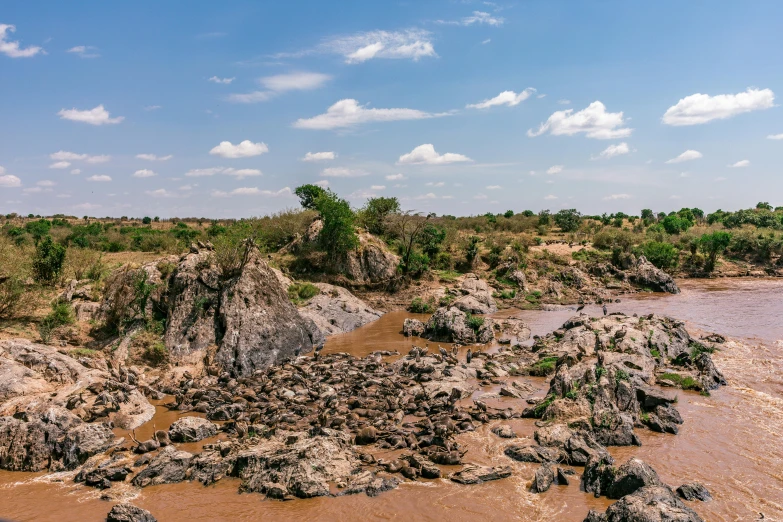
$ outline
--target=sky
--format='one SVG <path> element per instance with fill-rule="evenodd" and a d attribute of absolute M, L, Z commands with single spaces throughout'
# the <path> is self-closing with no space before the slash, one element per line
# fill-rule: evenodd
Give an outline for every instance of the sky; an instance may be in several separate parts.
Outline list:
<path fill-rule="evenodd" d="M 396 196 L 404 209 L 458 215 L 573 208 L 585 213 L 667 211 L 696 206 L 708 211 L 747 208 L 762 200 L 782 206 L 783 113 L 776 96 L 782 91 L 783 3 L 775 1 L 665 1 L 654 2 L 547 0 L 492 1 L 269 1 L 69 2 L 8 0 L 0 11 L 0 213 L 235 218 L 258 216 L 299 205 L 292 189 L 308 182 L 331 188 L 358 209 L 373 196 Z"/>

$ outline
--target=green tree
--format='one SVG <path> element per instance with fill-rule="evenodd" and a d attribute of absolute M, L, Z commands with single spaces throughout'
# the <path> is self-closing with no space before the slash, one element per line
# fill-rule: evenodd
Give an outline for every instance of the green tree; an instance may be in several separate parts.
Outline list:
<path fill-rule="evenodd" d="M 295 188 L 295 195 L 299 197 L 301 206 L 306 209 L 316 209 L 316 200 L 328 192 L 326 190 L 319 186 L 311 184 L 306 184 Z"/>
<path fill-rule="evenodd" d="M 432 224 L 428 223 L 423 229 L 417 241 L 421 247 L 423 252 L 431 259 L 434 259 L 437 254 L 441 251 L 441 246 L 447 235 L 446 231 L 442 228 Z"/>
<path fill-rule="evenodd" d="M 642 209 L 641 214 L 641 218 L 644 220 L 651 221 L 655 219 L 654 212 L 650 209 Z"/>
<path fill-rule="evenodd" d="M 425 215 L 410 211 L 389 215 L 388 225 L 389 229 L 400 242 L 400 248 L 401 258 L 400 267 L 404 275 L 417 275 L 423 272 L 427 267 L 429 263 L 429 256 L 416 251 L 415 247 L 419 242 L 428 224 L 428 221 L 434 214 Z"/>
<path fill-rule="evenodd" d="M 773 207 L 767 202 L 760 202 L 756 204 L 756 209 L 763 210 L 761 209 L 768 210 L 773 210 Z"/>
<path fill-rule="evenodd" d="M 538 220 L 539 225 L 548 226 L 549 226 L 551 218 L 551 214 L 549 210 L 547 209 L 548 210 L 543 210 L 539 212 L 538 216 L 539 218 L 539 222 Z"/>
<path fill-rule="evenodd" d="M 666 232 L 670 234 L 678 234 L 685 231 L 693 225 L 693 222 L 674 213 L 662 219 L 661 224 Z"/>
<path fill-rule="evenodd" d="M 35 280 L 44 284 L 52 284 L 56 281 L 62 270 L 66 254 L 66 248 L 63 246 L 54 242 L 51 236 L 47 235 L 37 245 L 32 265 Z"/>
<path fill-rule="evenodd" d="M 142 220 L 142 223 L 146 225 L 147 225 L 151 224 L 152 220 L 149 216 L 145 216 Z"/>
<path fill-rule="evenodd" d="M 361 211 L 361 219 L 364 225 L 371 234 L 380 235 L 385 232 L 385 226 L 388 215 L 400 212 L 400 205 L 397 197 L 377 197 L 368 199 L 365 206 Z"/>
<path fill-rule="evenodd" d="M 563 209 L 556 213 L 554 217 L 554 220 L 558 227 L 560 227 L 563 232 L 572 232 L 578 229 L 582 219 L 581 214 L 575 209 Z"/>
<path fill-rule="evenodd" d="M 327 254 L 332 261 L 337 261 L 342 258 L 350 251 L 358 247 L 359 243 L 354 227 L 356 218 L 355 214 L 346 200 L 340 198 L 331 191 L 324 190 L 314 185 L 308 185 L 323 190 L 313 203 L 314 207 L 320 214 L 324 225 L 319 235 L 319 242 L 321 247 Z M 304 207 L 304 199 L 302 199 Z"/>
<path fill-rule="evenodd" d="M 531 210 L 525 210 L 521 213 L 526 217 L 532 217 L 536 214 Z"/>
<path fill-rule="evenodd" d="M 706 270 L 710 272 L 714 269 L 718 256 L 725 252 L 731 241 L 731 234 L 723 231 L 715 231 L 715 232 L 702 235 L 699 240 L 699 245 L 701 249 L 707 256 L 707 260 L 705 264 Z"/>
<path fill-rule="evenodd" d="M 512 210 L 508 210 L 504 213 L 504 217 L 507 218 L 512 218 L 514 215 L 514 211 Z"/>
<path fill-rule="evenodd" d="M 43 219 L 39 219 L 39 220 L 26 223 L 25 228 L 28 233 L 30 233 L 33 238 L 36 246 L 44 236 L 48 235 L 51 228 L 52 224 L 49 220 Z"/>
<path fill-rule="evenodd" d="M 650 241 L 641 246 L 642 253 L 655 266 L 663 270 L 671 269 L 677 266 L 679 257 L 679 252 L 672 244 L 665 242 Z"/>

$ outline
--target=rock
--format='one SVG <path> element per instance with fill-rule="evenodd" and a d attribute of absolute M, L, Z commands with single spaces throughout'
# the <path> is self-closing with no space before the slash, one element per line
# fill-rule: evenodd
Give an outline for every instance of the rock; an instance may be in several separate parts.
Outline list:
<path fill-rule="evenodd" d="M 469 273 L 465 276 L 460 289 L 464 296 L 456 300 L 452 305 L 466 313 L 475 314 L 489 314 L 497 311 L 497 305 L 492 295 L 492 291 L 487 282 L 479 278 L 477 275 Z"/>
<path fill-rule="evenodd" d="M 617 469 L 614 473 L 613 479 L 606 490 L 606 496 L 609 498 L 618 499 L 631 494 L 637 490 L 646 486 L 659 486 L 663 485 L 657 474 L 650 466 L 640 459 L 636 458 L 631 458 Z"/>
<path fill-rule="evenodd" d="M 491 431 L 496 435 L 502 438 L 516 438 L 516 435 L 510 425 L 501 425 L 493 427 Z"/>
<path fill-rule="evenodd" d="M 469 464 L 458 471 L 450 474 L 448 478 L 453 481 L 462 484 L 476 484 L 509 477 L 512 473 L 510 466 L 505 466 L 485 467 Z"/>
<path fill-rule="evenodd" d="M 678 411 L 671 406 L 666 406 L 658 405 L 654 411 L 642 415 L 642 422 L 652 430 L 656 432 L 678 434 L 678 425 L 684 422 Z"/>
<path fill-rule="evenodd" d="M 179 482 L 185 480 L 187 470 L 190 465 L 193 455 L 187 452 L 178 450 L 173 446 L 167 446 L 160 451 L 150 462 L 148 466 L 133 478 L 132 484 L 138 487 L 147 487 L 147 486 Z"/>
<path fill-rule="evenodd" d="M 624 497 L 610 506 L 602 518 L 595 518 L 595 515 L 588 515 L 586 521 L 625 522 L 703 522 L 702 518 L 695 512 L 683 504 L 667 486 L 651 485 L 639 489 L 633 493 Z"/>
<path fill-rule="evenodd" d="M 562 468 L 558 467 L 556 471 L 556 478 L 558 485 L 565 485 L 565 486 L 569 485 L 569 481 L 567 477 L 568 472 L 567 474 Z"/>
<path fill-rule="evenodd" d="M 63 463 L 66 469 L 73 469 L 82 464 L 90 457 L 106 451 L 115 444 L 115 436 L 109 427 L 105 424 L 92 423 L 94 424 L 81 423 L 68 430 L 62 443 Z"/>
<path fill-rule="evenodd" d="M 106 522 L 157 522 L 157 520 L 150 512 L 127 503 L 123 503 L 114 505 L 107 516 Z"/>
<path fill-rule="evenodd" d="M 530 339 L 531 331 L 528 325 L 520 319 L 512 318 L 502 319 L 495 322 L 495 328 L 501 333 L 496 336 L 500 344 L 520 344 Z"/>
<path fill-rule="evenodd" d="M 659 269 L 651 263 L 643 255 L 638 258 L 630 276 L 631 281 L 640 286 L 651 289 L 655 291 L 666 292 L 676 294 L 680 291 L 673 279 L 670 275 Z"/>
<path fill-rule="evenodd" d="M 470 324 L 466 313 L 456 307 L 441 307 L 433 314 L 426 325 L 424 336 L 431 340 L 441 342 L 453 342 L 463 344 L 486 344 L 494 338 L 493 323 L 492 319 L 486 318 L 480 318 L 481 324 L 475 328 Z"/>
<path fill-rule="evenodd" d="M 324 283 L 314 283 L 321 292 L 309 300 L 306 305 L 300 308 L 299 312 L 302 317 L 312 320 L 322 333 L 326 336 L 349 332 L 359 327 L 375 321 L 382 316 L 382 312 L 372 309 L 363 301 L 344 288 Z"/>
<path fill-rule="evenodd" d="M 722 385 L 726 385 L 726 380 L 722 373 L 717 368 L 714 363 L 710 354 L 706 352 L 703 352 L 693 361 L 700 373 L 700 379 L 703 389 L 708 390 L 712 390 L 717 388 Z"/>
<path fill-rule="evenodd" d="M 78 302 L 73 305 L 73 308 L 76 320 L 80 322 L 87 322 L 98 319 L 100 312 L 100 303 L 92 302 Z"/>
<path fill-rule="evenodd" d="M 549 448 L 541 446 L 519 445 L 510 445 L 503 452 L 512 459 L 522 462 L 541 463 L 548 461 L 555 462 L 561 458 L 562 452 L 555 448 Z"/>
<path fill-rule="evenodd" d="M 506 276 L 507 278 L 516 283 L 520 290 L 527 292 L 528 289 L 527 284 L 527 279 L 524 272 L 520 270 L 516 270 Z"/>
<path fill-rule="evenodd" d="M 710 493 L 704 485 L 698 482 L 692 482 L 684 484 L 677 488 L 677 494 L 682 498 L 689 501 L 698 500 L 704 502 L 712 500 Z"/>
<path fill-rule="evenodd" d="M 651 411 L 660 406 L 667 406 L 677 401 L 676 395 L 648 386 L 636 386 L 636 393 L 640 406 L 647 411 Z"/>
<path fill-rule="evenodd" d="M 222 334 L 215 359 L 218 364 L 240 376 L 249 375 L 257 369 L 262 369 L 309 352 L 323 344 L 323 336 L 311 320 L 301 317 L 289 299 L 287 294 L 272 271 L 257 253 L 251 253 L 248 260 L 237 277 L 224 283 L 220 292 L 220 305 L 217 316 L 218 328 Z"/>
<path fill-rule="evenodd" d="M 169 436 L 172 441 L 177 442 L 195 442 L 217 435 L 217 426 L 208 420 L 200 417 L 192 416 L 188 416 L 180 419 L 174 422 L 169 429 Z"/>
<path fill-rule="evenodd" d="M 549 463 L 545 462 L 537 470 L 530 490 L 534 493 L 542 493 L 548 490 L 555 481 L 555 472 Z"/>
<path fill-rule="evenodd" d="M 358 237 L 359 241 L 359 247 L 349 252 L 343 262 L 338 266 L 338 270 L 356 283 L 363 284 L 379 284 L 389 282 L 397 276 L 397 271 L 400 261 L 399 257 L 389 251 L 382 241 L 368 233 L 360 233 Z"/>
<path fill-rule="evenodd" d="M 415 336 L 421 336 L 425 331 L 425 324 L 419 320 L 416 319 L 406 318 L 403 324 L 403 334 L 408 337 Z"/>

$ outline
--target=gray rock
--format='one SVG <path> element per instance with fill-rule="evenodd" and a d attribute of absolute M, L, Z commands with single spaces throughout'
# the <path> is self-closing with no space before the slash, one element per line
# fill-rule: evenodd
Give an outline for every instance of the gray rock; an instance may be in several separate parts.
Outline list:
<path fill-rule="evenodd" d="M 299 312 L 302 317 L 312 320 L 324 335 L 328 336 L 352 331 L 357 328 L 375 321 L 381 317 L 383 313 L 373 309 L 363 301 L 344 288 L 324 283 L 315 283 L 321 292 L 309 300 L 306 305 L 300 308 Z"/>
<path fill-rule="evenodd" d="M 493 427 L 491 431 L 496 435 L 502 438 L 506 438 L 510 439 L 512 438 L 516 438 L 516 435 L 511 426 L 503 424 L 505 425 L 500 425 Z"/>
<path fill-rule="evenodd" d="M 107 516 L 106 522 L 157 522 L 157 520 L 150 512 L 127 503 L 114 505 Z"/>
<path fill-rule="evenodd" d="M 614 472 L 613 480 L 606 490 L 606 496 L 609 498 L 618 499 L 630 494 L 643 487 L 648 486 L 659 486 L 663 485 L 657 474 L 650 466 L 640 459 L 636 458 L 631 458 Z"/>
<path fill-rule="evenodd" d="M 712 500 L 710 493 L 704 485 L 698 482 L 692 482 L 684 484 L 677 488 L 677 494 L 682 498 L 689 501 L 698 500 L 704 502 Z"/>
<path fill-rule="evenodd" d="M 410 318 L 405 318 L 403 325 L 403 334 L 406 336 L 421 336 L 425 331 L 426 327 L 424 323 L 419 320 Z"/>
<path fill-rule="evenodd" d="M 659 269 L 651 263 L 642 254 L 638 259 L 630 275 L 631 281 L 640 286 L 662 292 L 676 294 L 680 291 L 673 279 L 670 275 Z"/>
<path fill-rule="evenodd" d="M 477 484 L 489 481 L 510 477 L 512 473 L 510 466 L 505 466 L 485 467 L 469 464 L 464 467 L 460 470 L 449 475 L 448 478 L 453 481 L 462 484 Z"/>
<path fill-rule="evenodd" d="M 464 296 L 454 301 L 453 305 L 464 312 L 474 314 L 489 314 L 497 311 L 497 306 L 492 294 L 492 290 L 487 283 L 476 275 L 470 273 L 465 276 L 460 289 Z"/>
<path fill-rule="evenodd" d="M 187 470 L 190 465 L 193 455 L 184 451 L 179 451 L 173 446 L 167 446 L 160 451 L 150 462 L 148 466 L 133 478 L 132 484 L 138 487 L 144 487 L 155 485 L 180 482 L 185 480 Z"/>
<path fill-rule="evenodd" d="M 490 342 L 494 337 L 493 320 L 488 318 L 482 318 L 482 324 L 475 329 L 469 324 L 467 314 L 458 308 L 452 307 L 442 307 L 437 310 L 427 322 L 424 336 L 434 341 L 445 342 L 454 342 L 462 344 L 484 344 Z"/>
<path fill-rule="evenodd" d="M 520 462 L 541 463 L 548 461 L 555 462 L 561 459 L 562 452 L 555 448 L 549 448 L 541 446 L 519 445 L 514 444 L 507 447 L 503 452 L 509 457 Z"/>
<path fill-rule="evenodd" d="M 531 488 L 532 493 L 542 493 L 548 490 L 555 481 L 555 472 L 549 463 L 545 462 L 538 469 L 535 474 Z"/>
<path fill-rule="evenodd" d="M 169 427 L 169 436 L 172 441 L 177 442 L 195 442 L 217 435 L 217 426 L 208 420 L 200 417 L 192 416 L 187 416 L 176 421 Z"/>
<path fill-rule="evenodd" d="M 591 513 L 585 521 L 626 522 L 703 522 L 703 520 L 696 512 L 684 505 L 668 487 L 651 485 L 639 489 L 633 493 L 626 496 L 610 506 L 603 517 L 598 517 Z"/>

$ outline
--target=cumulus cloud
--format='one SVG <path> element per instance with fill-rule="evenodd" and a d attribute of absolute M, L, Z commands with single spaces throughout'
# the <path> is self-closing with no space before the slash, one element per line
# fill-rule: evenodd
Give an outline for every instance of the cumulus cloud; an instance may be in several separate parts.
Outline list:
<path fill-rule="evenodd" d="M 221 78 L 216 76 L 212 76 L 207 80 L 214 83 L 227 85 L 232 83 L 233 82 L 235 78 L 234 77 L 228 78 Z"/>
<path fill-rule="evenodd" d="M 76 46 L 69 49 L 65 52 L 75 54 L 82 58 L 97 58 L 101 56 L 96 52 L 98 48 L 91 46 L 79 45 L 81 46 Z"/>
<path fill-rule="evenodd" d="M 87 179 L 87 181 L 98 182 L 107 182 L 112 181 L 111 177 L 107 175 L 94 175 L 85 179 Z"/>
<path fill-rule="evenodd" d="M 212 176 L 221 172 L 225 170 L 225 167 L 212 167 L 210 168 L 192 169 L 185 173 L 185 177 L 201 177 Z"/>
<path fill-rule="evenodd" d="M 572 109 L 557 111 L 550 116 L 547 121 L 541 124 L 537 130 L 529 129 L 526 134 L 530 137 L 536 137 L 548 132 L 552 135 L 571 135 L 583 133 L 589 138 L 602 139 L 612 139 L 629 137 L 634 129 L 626 128 L 622 112 L 612 113 L 606 111 L 604 104 L 596 100 L 583 110 L 576 112 Z"/>
<path fill-rule="evenodd" d="M 783 133 L 780 134 L 770 135 L 767 136 L 767 139 L 774 140 L 783 140 Z"/>
<path fill-rule="evenodd" d="M 445 114 L 434 114 L 414 109 L 402 108 L 376 109 L 361 105 L 354 99 L 344 99 L 337 102 L 328 108 L 326 113 L 309 118 L 298 119 L 293 125 L 295 128 L 321 130 L 326 130 L 349 127 L 364 123 L 373 122 L 409 120 L 416 120 L 441 116 Z"/>
<path fill-rule="evenodd" d="M 101 208 L 101 204 L 87 203 L 83 203 L 72 206 L 74 209 L 83 210 L 92 210 L 96 209 Z"/>
<path fill-rule="evenodd" d="M 154 154 L 136 154 L 136 158 L 149 161 L 167 161 L 171 159 L 173 155 L 160 156 L 160 157 Z"/>
<path fill-rule="evenodd" d="M 53 181 L 49 180 L 41 180 L 36 183 L 36 185 L 43 187 L 51 187 L 56 185 L 57 184 Z"/>
<path fill-rule="evenodd" d="M 249 140 L 245 140 L 235 145 L 228 141 L 223 141 L 217 146 L 210 150 L 210 154 L 232 159 L 257 156 L 268 152 L 268 147 L 264 142 L 254 143 Z"/>
<path fill-rule="evenodd" d="M 467 104 L 465 108 L 484 109 L 500 105 L 515 106 L 528 98 L 537 90 L 531 87 L 530 86 L 519 93 L 510 90 L 501 92 L 501 93 L 493 98 L 485 100 L 476 104 Z"/>
<path fill-rule="evenodd" d="M 757 89 L 749 88 L 745 92 L 712 96 L 699 93 L 680 99 L 678 103 L 667 110 L 662 119 L 663 123 L 674 126 L 682 126 L 703 124 L 715 120 L 726 119 L 743 113 L 770 108 L 774 106 L 774 93 L 769 89 Z"/>
<path fill-rule="evenodd" d="M 240 103 L 254 103 L 267 101 L 279 94 L 290 91 L 294 91 L 311 90 L 319 88 L 332 78 L 331 76 L 326 74 L 313 72 L 294 72 L 291 73 L 275 75 L 261 78 L 257 81 L 267 90 L 240 94 L 233 94 L 228 97 L 229 101 Z"/>
<path fill-rule="evenodd" d="M 628 154 L 630 151 L 630 149 L 626 142 L 621 142 L 623 143 L 610 145 L 606 149 L 596 156 L 594 156 L 590 159 L 610 159 L 617 156 Z"/>
<path fill-rule="evenodd" d="M 374 58 L 393 59 L 409 59 L 416 61 L 424 57 L 433 57 L 437 56 L 431 41 L 431 32 L 417 28 L 398 31 L 371 31 L 333 37 L 324 40 L 315 48 L 294 53 L 279 53 L 276 57 L 281 58 L 300 57 L 313 54 L 336 54 L 344 57 L 346 63 L 353 64 L 360 63 Z"/>
<path fill-rule="evenodd" d="M 558 199 L 558 197 L 550 194 L 544 197 L 545 200 L 554 200 Z"/>
<path fill-rule="evenodd" d="M 381 191 L 386 189 L 386 186 L 384 185 L 373 185 L 369 188 L 371 188 L 371 190 Z"/>
<path fill-rule="evenodd" d="M 257 169 L 241 169 L 227 168 L 222 171 L 222 174 L 236 177 L 238 180 L 248 177 L 262 176 L 263 175 L 261 171 Z"/>
<path fill-rule="evenodd" d="M 740 168 L 747 167 L 751 164 L 749 160 L 740 160 L 733 164 L 728 165 L 728 167 L 733 168 Z"/>
<path fill-rule="evenodd" d="M 65 169 L 71 166 L 71 163 L 67 161 L 58 161 L 60 162 L 56 162 L 49 165 L 49 168 L 54 169 Z"/>
<path fill-rule="evenodd" d="M 6 171 L 4 167 L 0 166 L 0 187 L 9 188 L 21 187 L 21 179 L 14 175 L 6 174 Z"/>
<path fill-rule="evenodd" d="M 102 104 L 90 110 L 67 109 L 63 109 L 57 113 L 63 119 L 99 126 L 109 124 L 118 124 L 124 120 L 122 116 L 111 118 L 109 113 Z"/>
<path fill-rule="evenodd" d="M 241 187 L 228 192 L 220 191 L 216 190 L 211 193 L 213 197 L 224 197 L 252 195 L 256 195 L 274 197 L 290 195 L 292 192 L 289 187 L 285 187 L 277 191 L 263 190 L 256 187 Z"/>
<path fill-rule="evenodd" d="M 169 191 L 161 187 L 160 189 L 145 191 L 145 194 L 151 197 L 156 198 L 168 198 L 187 197 L 187 195 L 180 195 Z"/>
<path fill-rule="evenodd" d="M 24 188 L 22 192 L 26 194 L 35 193 L 39 193 L 43 191 L 44 190 L 40 187 L 32 187 L 28 188 Z"/>
<path fill-rule="evenodd" d="M 144 178 L 153 177 L 157 175 L 154 171 L 147 169 L 140 169 L 142 170 L 137 170 L 133 175 L 133 177 L 138 178 Z"/>
<path fill-rule="evenodd" d="M 558 104 L 563 105 L 570 105 L 571 101 L 567 99 L 561 99 L 557 101 Z"/>
<path fill-rule="evenodd" d="M 73 161 L 84 160 L 89 156 L 86 154 L 79 154 L 62 150 L 55 153 L 50 154 L 50 158 L 54 160 Z"/>
<path fill-rule="evenodd" d="M 60 169 L 68 168 L 73 161 L 84 161 L 91 164 L 96 164 L 108 162 L 112 157 L 109 155 L 97 155 L 93 156 L 86 154 L 75 153 L 61 150 L 57 152 L 50 154 L 50 158 L 56 161 L 55 163 L 51 164 L 49 168 Z"/>
<path fill-rule="evenodd" d="M 343 167 L 332 167 L 324 169 L 321 173 L 322 178 L 323 177 L 348 178 L 361 177 L 368 175 L 367 172 L 360 169 L 351 169 Z"/>
<path fill-rule="evenodd" d="M 387 180 L 392 181 L 403 180 L 407 178 L 401 173 L 397 173 L 399 174 L 386 175 L 385 178 Z"/>
<path fill-rule="evenodd" d="M 0 24 L 0 52 L 11 58 L 25 58 L 32 57 L 44 51 L 40 46 L 30 46 L 23 49 L 18 41 L 9 41 L 8 38 L 10 34 L 16 31 L 16 27 L 14 25 Z"/>
<path fill-rule="evenodd" d="M 77 168 L 78 169 L 72 169 L 70 172 L 70 174 L 75 175 L 77 175 L 81 173 L 81 170 Z"/>
<path fill-rule="evenodd" d="M 676 157 L 666 161 L 665 163 L 670 164 L 675 164 L 702 158 L 703 154 L 697 151 L 693 150 L 687 150 Z"/>
<path fill-rule="evenodd" d="M 474 160 L 462 154 L 450 153 L 446 153 L 441 155 L 436 152 L 432 144 L 423 144 L 413 149 L 410 153 L 404 154 L 399 157 L 398 164 L 414 164 L 441 165 L 460 162 L 470 162 Z"/>
<path fill-rule="evenodd" d="M 552 175 L 557 174 L 563 171 L 564 167 L 563 165 L 554 165 L 549 168 L 546 172 L 548 175 Z"/>
<path fill-rule="evenodd" d="M 162 106 L 158 105 L 152 105 L 148 106 L 145 106 L 144 109 L 146 111 L 154 111 L 162 108 Z"/>
<path fill-rule="evenodd" d="M 473 11 L 472 15 L 463 18 L 459 20 L 450 21 L 442 20 L 437 20 L 436 23 L 446 25 L 451 25 L 470 26 L 475 24 L 482 25 L 488 25 L 497 27 L 502 25 L 505 20 L 501 17 L 496 17 L 487 12 L 477 11 Z"/>
<path fill-rule="evenodd" d="M 623 193 L 619 194 L 612 194 L 607 196 L 602 199 L 604 200 L 615 200 L 628 199 L 632 197 L 631 195 Z"/>
<path fill-rule="evenodd" d="M 323 180 L 319 180 L 313 184 L 321 187 L 324 188 L 328 187 L 329 183 L 329 181 L 325 179 Z"/>
<path fill-rule="evenodd" d="M 89 156 L 86 158 L 86 162 L 91 164 L 95 164 L 104 163 L 110 161 L 111 157 L 110 155 L 99 155 L 95 156 Z"/>
<path fill-rule="evenodd" d="M 308 151 L 301 161 L 312 162 L 328 160 L 332 160 L 335 159 L 337 155 L 331 151 L 327 151 L 323 152 L 317 152 L 313 153 Z"/>
<path fill-rule="evenodd" d="M 257 103 L 267 101 L 273 97 L 275 94 L 267 91 L 255 91 L 248 93 L 238 93 L 232 94 L 227 97 L 227 101 L 238 103 Z"/>

